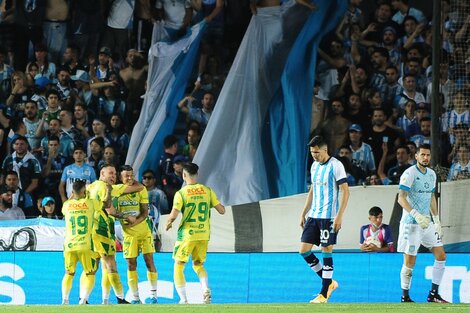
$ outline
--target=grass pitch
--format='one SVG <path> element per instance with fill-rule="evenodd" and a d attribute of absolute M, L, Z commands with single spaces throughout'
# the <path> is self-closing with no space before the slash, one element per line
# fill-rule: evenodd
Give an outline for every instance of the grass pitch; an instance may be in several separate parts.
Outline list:
<path fill-rule="evenodd" d="M 151 312 L 174 313 L 217 313 L 221 312 L 226 313 L 269 313 L 280 312 L 284 313 L 339 312 L 346 312 L 351 313 L 358 312 L 397 312 L 401 313 L 432 312 L 470 312 L 470 304 L 434 304 L 422 303 L 418 304 L 384 303 L 376 303 L 332 304 L 230 304 L 194 305 L 114 305 L 110 306 L 96 305 L 88 305 L 84 306 L 74 305 L 63 306 L 53 305 L 33 305 L 11 306 L 4 306 L 5 312 L 12 313 L 78 313 L 82 312 L 91 313 L 109 312 L 118 313 L 138 312 L 143 313 Z"/>

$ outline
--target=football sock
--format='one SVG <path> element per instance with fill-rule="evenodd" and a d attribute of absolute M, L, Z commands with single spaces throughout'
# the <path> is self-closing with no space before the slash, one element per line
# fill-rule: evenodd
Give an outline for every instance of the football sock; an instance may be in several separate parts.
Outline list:
<path fill-rule="evenodd" d="M 117 272 L 115 273 L 108 273 L 108 280 L 113 288 L 115 294 L 117 298 L 123 299 L 124 297 L 123 285 L 122 285 L 119 274 Z M 109 296 L 109 291 L 108 293 L 108 298 Z"/>
<path fill-rule="evenodd" d="M 67 301 L 69 300 L 69 296 L 72 286 L 72 284 L 74 276 L 69 274 L 65 274 L 63 277 L 62 284 L 62 299 Z"/>
<path fill-rule="evenodd" d="M 105 265 L 103 262 L 102 273 L 101 285 L 102 287 L 102 301 L 109 300 L 109 296 L 111 289 L 111 284 L 109 278 L 109 274 L 110 274 L 106 268 L 105 269 Z"/>
<path fill-rule="evenodd" d="M 403 296 L 408 296 L 408 291 L 410 288 L 412 276 L 412 273 L 413 269 L 411 268 L 409 268 L 404 265 L 403 264 L 400 275 L 401 281 L 401 287 L 403 291 Z"/>
<path fill-rule="evenodd" d="M 316 272 L 319 277 L 322 278 L 322 265 L 320 261 L 315 255 L 312 251 L 307 251 L 309 252 L 301 253 L 301 255 L 307 263 L 308 265 L 312 270 Z"/>
<path fill-rule="evenodd" d="M 82 298 L 83 298 L 85 293 L 84 289 L 86 284 L 86 278 L 87 280 L 86 274 L 83 270 L 80 277 L 79 295 L 80 300 Z"/>
<path fill-rule="evenodd" d="M 433 268 L 432 277 L 432 291 L 436 293 L 438 293 L 438 289 L 443 277 L 445 270 L 445 262 L 447 261 L 439 261 L 435 260 Z"/>
<path fill-rule="evenodd" d="M 95 275 L 93 274 L 88 274 L 90 275 L 86 275 L 86 278 L 84 291 L 84 295 L 83 299 L 86 301 L 87 301 L 94 287 L 95 281 Z"/>
<path fill-rule="evenodd" d="M 322 285 L 321 294 L 326 298 L 327 296 L 328 288 L 331 283 L 332 283 L 333 269 L 333 262 L 332 253 L 329 253 L 323 252 L 323 258 L 322 279 Z"/>
<path fill-rule="evenodd" d="M 204 265 L 193 265 L 193 269 L 197 275 L 200 281 L 203 291 L 209 289 L 208 284 L 208 276 L 207 272 L 203 266 Z"/>
<path fill-rule="evenodd" d="M 177 292 L 182 302 L 186 302 L 187 301 L 186 290 L 185 286 L 186 284 L 184 273 L 184 269 L 185 265 L 175 263 L 174 266 L 174 281 Z"/>
<path fill-rule="evenodd" d="M 139 298 L 138 283 L 138 275 L 137 271 L 132 271 L 128 270 L 128 284 L 129 288 L 131 291 L 135 300 L 138 300 Z"/>
<path fill-rule="evenodd" d="M 152 297 L 157 297 L 157 291 L 158 273 L 156 272 L 152 272 L 148 271 L 147 273 L 147 277 L 150 284 L 150 289 Z"/>

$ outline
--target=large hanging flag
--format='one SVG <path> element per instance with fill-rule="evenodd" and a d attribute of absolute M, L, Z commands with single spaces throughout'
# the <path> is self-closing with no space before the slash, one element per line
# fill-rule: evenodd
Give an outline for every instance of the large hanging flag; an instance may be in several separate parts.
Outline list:
<path fill-rule="evenodd" d="M 270 198 L 295 194 L 306 190 L 306 146 L 310 129 L 311 101 L 317 48 L 324 34 L 333 29 L 346 10 L 347 0 L 330 1 L 326 0 L 316 1 L 318 10 L 312 13 L 292 0 L 281 6 L 259 8 L 257 14 L 253 16 L 228 76 L 221 91 L 216 105 L 193 162 L 200 166 L 199 180 L 215 189 L 223 203 L 229 205 L 248 203 Z"/>
<path fill-rule="evenodd" d="M 173 132 L 178 114 L 177 104 L 183 97 L 187 83 L 197 56 L 203 30 L 207 27 L 204 21 L 193 26 L 186 36 L 174 42 L 161 41 L 165 36 L 163 24 L 157 24 L 154 28 L 151 48 L 149 52 L 149 72 L 147 82 L 147 88 L 141 113 L 132 133 L 126 164 L 131 164 L 136 172 L 142 172 L 147 169 L 151 169 L 155 171 L 158 167 L 159 158 L 163 153 L 163 139 Z"/>

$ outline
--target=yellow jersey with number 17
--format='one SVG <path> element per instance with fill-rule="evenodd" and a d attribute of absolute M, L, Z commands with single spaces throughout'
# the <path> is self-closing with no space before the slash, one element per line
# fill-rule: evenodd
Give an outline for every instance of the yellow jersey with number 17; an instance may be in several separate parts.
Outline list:
<path fill-rule="evenodd" d="M 174 208 L 182 212 L 182 219 L 179 226 L 177 240 L 180 241 L 185 241 L 210 240 L 210 209 L 220 203 L 214 191 L 205 185 L 197 184 L 186 185 L 175 194 L 174 199 L 173 208 Z"/>
<path fill-rule="evenodd" d="M 92 234 L 94 219 L 95 208 L 99 208 L 101 206 L 97 201 L 84 198 L 80 199 L 72 199 L 65 201 L 62 208 L 62 212 L 64 216 L 65 224 L 66 222 L 65 228 L 64 251 L 81 251 L 92 250 L 93 246 L 92 239 Z"/>

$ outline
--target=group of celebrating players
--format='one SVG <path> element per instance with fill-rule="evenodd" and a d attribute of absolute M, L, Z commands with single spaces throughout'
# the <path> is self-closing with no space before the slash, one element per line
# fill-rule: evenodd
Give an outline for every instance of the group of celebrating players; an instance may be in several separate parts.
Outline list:
<path fill-rule="evenodd" d="M 121 184 L 116 184 L 116 169 L 111 165 L 104 165 L 100 171 L 100 179 L 87 186 L 82 180 L 74 181 L 72 196 L 63 204 L 62 211 L 66 225 L 66 233 L 64 243 L 65 272 L 62 282 L 62 304 L 68 304 L 73 279 L 78 261 L 82 264 L 83 270 L 80 280 L 80 297 L 79 304 L 86 304 L 95 284 L 95 276 L 100 259 L 102 263 L 102 304 L 108 304 L 111 286 L 114 290 L 118 304 L 142 304 L 139 294 L 137 267 L 137 256 L 142 252 L 147 269 L 147 277 L 150 284 L 151 297 L 148 302 L 153 304 L 157 303 L 157 284 L 158 276 L 153 257 L 155 249 L 151 223 L 148 217 L 148 194 L 146 188 L 135 180 L 132 167 L 126 165 L 121 168 L 120 174 Z M 205 260 L 210 232 L 210 217 L 209 210 L 213 207 L 221 214 L 225 214 L 225 209 L 211 189 L 197 182 L 198 166 L 192 162 L 184 165 L 183 175 L 186 185 L 175 196 L 173 207 L 165 229 L 169 230 L 180 212 L 184 215 L 178 229 L 178 236 L 174 251 L 174 275 L 175 285 L 182 304 L 187 303 L 184 273 L 184 266 L 192 255 L 193 268 L 200 280 L 203 290 L 203 303 L 211 303 L 211 291 L 209 287 L 207 273 L 203 265 Z M 123 233 L 123 253 L 128 265 L 127 279 L 132 298 L 131 302 L 126 301 L 122 283 L 117 270 L 114 224 L 116 218 L 121 222 Z"/>

